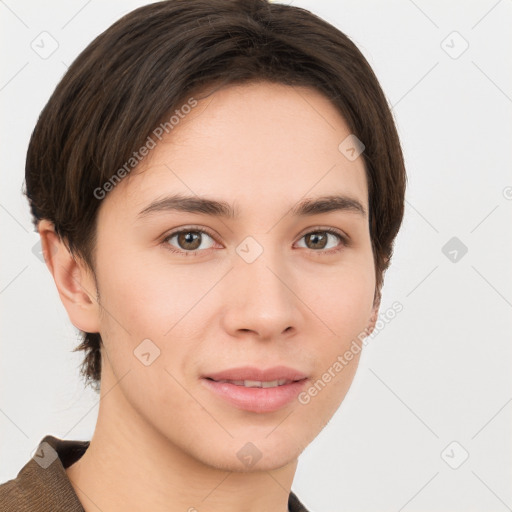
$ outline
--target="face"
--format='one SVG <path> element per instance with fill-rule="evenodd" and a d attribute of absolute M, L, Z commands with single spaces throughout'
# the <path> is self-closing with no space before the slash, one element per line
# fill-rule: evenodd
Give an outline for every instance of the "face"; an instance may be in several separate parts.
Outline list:
<path fill-rule="evenodd" d="M 258 470 L 280 467 L 293 460 L 317 436 L 336 411 L 350 387 L 360 356 L 354 349 L 350 362 L 339 363 L 374 317 L 375 272 L 368 222 L 367 187 L 363 159 L 348 160 L 337 147 L 351 132 L 328 99 L 312 89 L 261 83 L 224 88 L 198 103 L 128 176 L 107 195 L 99 209 L 96 251 L 96 276 L 102 309 L 99 313 L 100 331 L 107 354 L 103 353 L 103 378 L 122 379 L 118 384 L 127 402 L 149 428 L 196 459 L 215 467 L 240 471 L 239 449 L 259 451 Z M 288 380 L 304 379 L 293 384 L 257 389 L 230 383 L 215 383 L 206 377 L 231 369 L 248 366 L 262 370 L 285 365 L 296 377 L 281 371 L 265 380 L 286 376 Z M 194 201 L 171 201 L 174 196 L 191 197 Z M 344 198 L 325 202 L 313 204 L 326 196 Z M 228 380 L 262 380 L 235 376 Z"/>

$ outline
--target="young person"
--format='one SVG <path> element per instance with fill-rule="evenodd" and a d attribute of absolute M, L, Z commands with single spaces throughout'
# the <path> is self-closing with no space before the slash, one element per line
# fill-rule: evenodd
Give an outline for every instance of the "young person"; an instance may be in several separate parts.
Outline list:
<path fill-rule="evenodd" d="M 379 309 L 383 279 L 403 216 L 406 175 L 398 136 L 387 102 L 372 69 L 354 44 L 341 31 L 302 8 L 257 0 L 167 0 L 135 9 L 96 38 L 74 61 L 42 112 L 29 143 L 26 167 L 26 191 L 49 269 L 72 324 L 83 333 L 84 376 L 101 394 L 96 428 L 90 441 L 65 440 L 48 434 L 16 478 L 0 485 L 1 510 L 136 511 L 307 511 L 291 488 L 300 454 L 327 424 L 344 399 L 354 377 L 364 337 L 372 332 Z"/>

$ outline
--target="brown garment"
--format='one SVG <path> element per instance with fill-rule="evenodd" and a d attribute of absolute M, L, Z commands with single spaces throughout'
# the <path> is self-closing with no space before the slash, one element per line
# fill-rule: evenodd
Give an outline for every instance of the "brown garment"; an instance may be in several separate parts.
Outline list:
<path fill-rule="evenodd" d="M 19 472 L 16 478 L 10 480 L 0 485 L 0 512 L 85 512 L 73 488 L 65 470 L 82 456 L 89 445 L 89 441 L 77 441 L 60 439 L 48 434 L 40 442 L 34 455 Z M 309 512 L 293 492 L 290 491 L 288 505 L 290 512 Z"/>

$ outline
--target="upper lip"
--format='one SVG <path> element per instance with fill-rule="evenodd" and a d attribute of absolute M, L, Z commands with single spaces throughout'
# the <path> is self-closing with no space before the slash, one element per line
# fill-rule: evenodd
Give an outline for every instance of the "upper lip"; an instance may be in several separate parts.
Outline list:
<path fill-rule="evenodd" d="M 235 381 L 242 380 L 250 380 L 259 382 L 281 380 L 283 379 L 295 381 L 307 378 L 305 374 L 296 369 L 284 366 L 277 366 L 265 369 L 248 366 L 233 368 L 222 371 L 205 375 L 202 378 L 209 378 L 215 380 L 231 380 Z"/>

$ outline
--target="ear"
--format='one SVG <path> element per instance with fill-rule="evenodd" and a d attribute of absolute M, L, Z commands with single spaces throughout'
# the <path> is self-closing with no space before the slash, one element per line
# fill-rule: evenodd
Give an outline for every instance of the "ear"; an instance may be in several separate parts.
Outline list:
<path fill-rule="evenodd" d="M 380 307 L 381 299 L 381 291 L 377 289 L 374 298 L 374 302 L 368 324 L 366 330 L 367 336 L 370 336 L 374 329 L 377 321 Z"/>
<path fill-rule="evenodd" d="M 46 264 L 53 277 L 61 300 L 73 325 L 84 332 L 94 333 L 99 332 L 99 306 L 96 299 L 97 293 L 95 278 L 82 260 L 75 258 L 59 235 L 55 232 L 54 225 L 49 221 L 44 219 L 39 222 L 38 226 L 43 254 Z"/>

